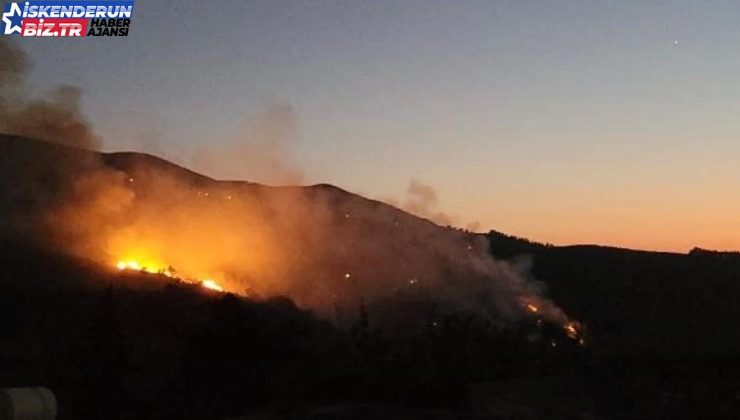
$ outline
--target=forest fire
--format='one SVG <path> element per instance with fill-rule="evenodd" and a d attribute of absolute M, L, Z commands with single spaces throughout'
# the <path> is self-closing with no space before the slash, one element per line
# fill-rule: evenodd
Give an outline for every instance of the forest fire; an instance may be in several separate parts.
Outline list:
<path fill-rule="evenodd" d="M 127 270 L 125 269 L 134 270 L 141 270 L 141 269 L 140 265 L 136 262 L 132 261 L 119 261 L 116 266 L 120 270 Z"/>
<path fill-rule="evenodd" d="M 201 282 L 201 285 L 205 288 L 212 290 L 219 291 L 217 292 L 222 292 L 225 290 L 213 280 L 211 279 L 206 279 Z"/>
<path fill-rule="evenodd" d="M 577 323 L 573 321 L 568 321 L 564 327 L 565 330 L 568 337 L 574 339 L 578 338 L 579 334 Z"/>
<path fill-rule="evenodd" d="M 200 284 L 203 288 L 219 292 L 225 292 L 225 289 L 214 280 L 209 278 L 198 281 L 190 280 L 176 275 L 174 271 L 171 267 L 165 268 L 158 267 L 157 264 L 147 264 L 132 260 L 121 260 L 116 263 L 116 268 L 121 271 L 133 271 L 151 274 L 162 275 L 166 277 L 176 279 L 183 282 L 193 284 Z"/>
<path fill-rule="evenodd" d="M 569 339 L 576 340 L 580 346 L 585 345 L 585 340 L 582 335 L 582 329 L 581 325 L 578 321 L 570 320 L 565 320 L 561 325 L 566 335 Z M 547 312 L 543 312 L 540 307 L 530 302 L 522 302 L 525 309 L 530 313 L 534 315 L 540 315 Z M 542 320 L 538 316 L 537 323 L 538 327 L 542 325 Z"/>
<path fill-rule="evenodd" d="M 116 265 L 117 268 L 122 271 L 125 270 L 135 271 L 139 271 L 151 274 L 160 274 L 170 278 L 175 277 L 171 270 L 168 268 L 157 268 L 156 264 L 139 263 L 138 261 L 132 260 L 120 260 Z"/>

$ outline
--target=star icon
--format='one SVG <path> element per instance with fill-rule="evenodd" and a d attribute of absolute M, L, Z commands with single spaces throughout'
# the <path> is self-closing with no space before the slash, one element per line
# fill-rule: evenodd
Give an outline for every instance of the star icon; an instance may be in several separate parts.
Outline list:
<path fill-rule="evenodd" d="M 23 17 L 16 3 L 8 3 L 2 17 L 3 27 L 3 34 L 8 35 L 10 34 L 21 33 Z"/>

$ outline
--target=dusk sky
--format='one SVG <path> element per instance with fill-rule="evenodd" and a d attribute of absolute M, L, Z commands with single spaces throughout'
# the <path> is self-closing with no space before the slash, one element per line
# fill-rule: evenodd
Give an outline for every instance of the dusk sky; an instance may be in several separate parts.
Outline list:
<path fill-rule="evenodd" d="M 203 164 L 202 155 L 251 141 L 259 116 L 278 106 L 288 132 L 280 147 L 306 184 L 327 182 L 373 198 L 402 200 L 411 178 L 436 188 L 440 210 L 450 214 L 460 227 L 477 220 L 482 231 L 493 229 L 555 244 L 592 243 L 684 252 L 695 246 L 740 250 L 740 1 L 433 1 L 429 0 L 365 1 L 247 1 L 137 0 L 129 37 L 17 39 L 33 60 L 32 83 L 39 92 L 64 82 L 83 87 L 85 110 L 104 140 L 104 151 L 139 150 L 157 154 L 215 177 L 268 181 L 264 176 L 214 158 Z"/>

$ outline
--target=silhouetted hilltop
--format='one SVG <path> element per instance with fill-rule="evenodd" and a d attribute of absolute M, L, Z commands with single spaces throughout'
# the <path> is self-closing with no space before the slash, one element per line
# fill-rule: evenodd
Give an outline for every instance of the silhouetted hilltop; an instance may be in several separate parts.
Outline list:
<path fill-rule="evenodd" d="M 700 355 L 730 355 L 740 350 L 740 332 L 735 326 L 740 320 L 740 307 L 735 303 L 740 293 L 740 259 L 736 253 L 708 251 L 695 249 L 687 254 L 641 251 L 599 246 L 558 246 L 546 245 L 492 231 L 489 235 L 494 255 L 504 258 L 531 258 L 533 275 L 546 283 L 553 298 L 577 318 L 587 322 L 594 340 L 600 342 L 598 346 L 620 354 L 657 357 L 683 357 Z"/>
<path fill-rule="evenodd" d="M 123 172 L 133 179 L 170 178 L 178 179 L 196 186 L 211 187 L 236 188 L 248 193 L 258 194 L 289 195 L 298 191 L 318 200 L 324 200 L 333 205 L 346 205 L 350 208 L 360 209 L 364 207 L 381 208 L 397 217 L 403 218 L 405 222 L 420 223 L 430 227 L 434 225 L 430 222 L 384 203 L 357 195 L 330 184 L 319 184 L 311 186 L 284 186 L 274 187 L 246 181 L 216 180 L 155 156 L 144 153 L 130 152 L 103 153 L 50 143 L 18 136 L 0 134 L 0 195 L 9 200 L 2 200 L 7 204 L 12 204 L 14 196 L 8 194 L 24 195 L 28 197 L 37 197 L 39 192 L 45 195 L 55 191 L 71 177 L 86 170 L 102 166 Z M 339 211 L 346 210 L 343 206 Z"/>

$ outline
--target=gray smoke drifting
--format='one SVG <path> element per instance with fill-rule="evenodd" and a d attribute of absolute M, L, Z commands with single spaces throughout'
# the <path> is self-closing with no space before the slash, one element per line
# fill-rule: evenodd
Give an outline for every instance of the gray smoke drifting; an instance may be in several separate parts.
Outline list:
<path fill-rule="evenodd" d="M 292 106 L 284 103 L 275 103 L 269 105 L 256 116 L 246 121 L 238 132 L 223 144 L 211 144 L 208 149 L 198 150 L 191 162 L 195 169 L 222 179 L 247 179 L 251 181 L 274 185 L 294 185 L 304 181 L 303 171 L 297 163 L 294 150 L 298 140 L 298 117 Z"/>
<path fill-rule="evenodd" d="M 527 316 L 535 306 L 538 315 L 560 323 L 568 321 L 563 312 L 543 295 L 543 286 L 529 277 L 527 270 L 492 258 L 485 237 L 438 226 L 450 224 L 450 217 L 438 210 L 438 196 L 432 187 L 412 179 L 402 206 L 423 219 L 377 201 L 369 200 L 328 185 L 274 188 L 248 183 L 215 181 L 146 155 L 103 155 L 27 141 L 20 147 L 0 137 L 0 197 L 0 229 L 10 222 L 37 234 L 51 246 L 115 269 L 117 261 L 134 261 L 153 269 L 174 268 L 183 279 L 214 279 L 229 291 L 252 297 L 288 296 L 301 306 L 312 309 L 341 323 L 362 304 L 375 309 L 375 318 L 387 324 L 414 323 L 428 315 L 431 306 L 439 313 L 466 312 L 504 323 Z M 0 38 L 0 131 L 83 148 L 96 148 L 99 141 L 81 111 L 79 90 L 65 86 L 43 98 L 29 98 L 23 85 L 29 66 L 25 53 Z M 277 104 L 247 123 L 241 134 L 223 152 L 203 151 L 199 167 L 221 176 L 279 183 L 294 183 L 303 179 L 292 155 L 298 137 L 297 118 L 291 106 Z"/>
<path fill-rule="evenodd" d="M 406 199 L 403 205 L 403 209 L 420 217 L 426 218 L 439 225 L 445 226 L 453 224 L 453 218 L 447 214 L 439 210 L 437 193 L 435 189 L 430 185 L 425 184 L 415 178 L 410 180 L 409 184 L 406 191 Z"/>
<path fill-rule="evenodd" d="M 402 209 L 417 216 L 421 217 L 441 226 L 463 226 L 457 217 L 442 211 L 439 201 L 436 189 L 431 185 L 424 183 L 416 178 L 412 178 L 409 182 L 404 197 L 401 201 L 391 198 L 382 199 L 382 201 Z M 464 229 L 471 232 L 478 232 L 481 228 L 481 223 L 477 221 L 473 221 L 464 224 Z"/>
<path fill-rule="evenodd" d="M 284 296 L 341 324 L 352 321 L 360 305 L 365 305 L 379 324 L 395 326 L 423 322 L 433 307 L 437 313 L 469 313 L 503 324 L 529 316 L 528 303 L 537 307 L 538 315 L 561 324 L 568 320 L 561 310 L 544 296 L 543 285 L 530 278 L 527 269 L 491 258 L 486 237 L 440 226 L 377 201 L 370 200 L 328 185 L 308 187 L 266 187 L 251 183 L 221 182 L 201 177 L 163 161 L 140 155 L 117 155 L 103 158 L 118 168 L 91 168 L 74 179 L 64 198 L 43 215 L 49 238 L 72 254 L 97 261 L 114 269 L 117 261 L 136 261 L 142 266 L 157 270 L 172 267 L 185 279 L 214 279 L 228 291 L 257 298 Z"/>
<path fill-rule="evenodd" d="M 10 41 L 0 37 L 0 132 L 25 136 L 70 146 L 91 149 L 98 149 L 101 140 L 94 132 L 91 125 L 82 112 L 81 103 L 81 89 L 65 85 L 59 87 L 49 94 L 39 98 L 32 98 L 25 85 L 27 75 L 31 68 L 27 55 Z"/>
<path fill-rule="evenodd" d="M 25 54 L 19 49 L 3 38 L 0 38 L 0 55 L 3 59 L 0 63 L 0 84 L 3 88 L 3 93 L 8 87 L 12 87 L 22 80 L 22 77 L 28 67 L 28 60 Z"/>

